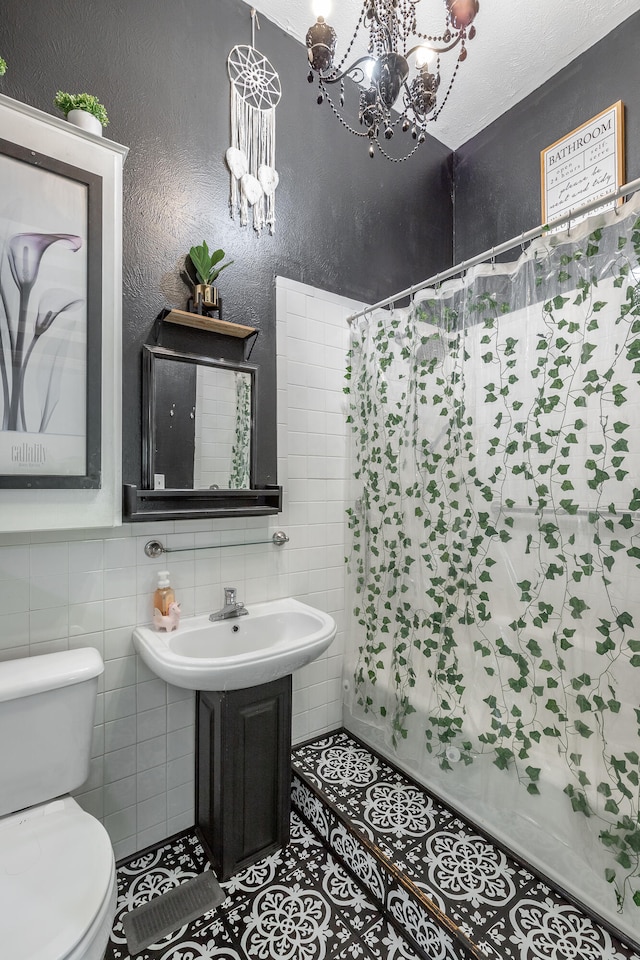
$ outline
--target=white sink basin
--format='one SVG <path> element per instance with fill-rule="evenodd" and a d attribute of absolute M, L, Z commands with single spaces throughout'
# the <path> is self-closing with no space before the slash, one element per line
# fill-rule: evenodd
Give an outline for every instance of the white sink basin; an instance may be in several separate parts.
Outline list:
<path fill-rule="evenodd" d="M 133 632 L 135 648 L 145 663 L 157 676 L 174 685 L 190 689 L 222 691 L 249 687 L 268 682 L 289 674 L 320 656 L 329 646 L 336 634 L 336 623 L 330 615 L 294 599 L 288 598 L 249 605 L 247 615 L 222 621 L 211 622 L 207 614 L 182 620 L 177 630 L 169 633 L 159 632 L 148 626 L 137 626 Z"/>

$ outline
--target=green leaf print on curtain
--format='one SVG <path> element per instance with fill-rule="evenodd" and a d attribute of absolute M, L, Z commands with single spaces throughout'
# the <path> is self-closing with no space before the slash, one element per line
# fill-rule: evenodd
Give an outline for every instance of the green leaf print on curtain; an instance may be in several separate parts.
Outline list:
<path fill-rule="evenodd" d="M 353 431 L 354 502 L 348 511 L 351 540 L 348 562 L 354 594 L 351 634 L 353 680 L 350 706 L 355 715 L 380 727 L 397 752 L 432 755 L 442 771 L 483 762 L 535 798 L 554 787 L 567 810 L 581 817 L 602 858 L 601 872 L 621 910 L 640 902 L 640 344 L 640 204 L 636 196 L 619 216 L 600 216 L 572 233 L 541 238 L 514 264 L 483 265 L 460 279 L 420 293 L 411 309 L 375 312 L 354 328 L 348 371 L 349 420 Z"/>

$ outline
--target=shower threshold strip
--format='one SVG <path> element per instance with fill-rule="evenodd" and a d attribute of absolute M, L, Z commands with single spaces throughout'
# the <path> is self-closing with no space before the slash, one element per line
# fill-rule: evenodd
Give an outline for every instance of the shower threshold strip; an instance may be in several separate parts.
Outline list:
<path fill-rule="evenodd" d="M 331 852 L 355 877 L 386 918 L 400 930 L 423 960 L 546 960 L 572 957 L 587 960 L 640 960 L 640 953 L 538 876 L 532 868 L 514 858 L 348 732 L 339 730 L 293 748 L 293 807 Z"/>

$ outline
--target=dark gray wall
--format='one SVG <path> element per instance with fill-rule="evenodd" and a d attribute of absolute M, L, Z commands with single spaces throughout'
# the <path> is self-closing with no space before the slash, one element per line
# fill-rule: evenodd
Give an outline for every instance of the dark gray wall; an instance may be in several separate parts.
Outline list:
<path fill-rule="evenodd" d="M 604 109 L 621 99 L 625 105 L 626 149 L 626 181 L 640 177 L 640 111 L 638 107 L 638 93 L 640 89 L 640 16 L 638 12 L 525 99 L 456 151 L 454 163 L 455 200 L 455 232 L 454 257 L 456 262 L 470 258 L 541 223 L 540 152 Z"/>
<path fill-rule="evenodd" d="M 316 88 L 306 82 L 307 67 L 304 47 L 263 18 L 255 43 L 279 71 L 284 92 L 277 113 L 276 165 L 279 171 L 276 236 L 257 236 L 228 217 L 229 179 L 223 157 L 230 143 L 227 56 L 233 45 L 251 42 L 249 6 L 239 0 L 63 0 L 3 0 L 0 51 L 10 67 L 0 86 L 0 92 L 54 114 L 53 98 L 57 89 L 95 94 L 107 107 L 111 121 L 105 135 L 130 147 L 124 178 L 124 481 L 140 483 L 140 346 L 150 339 L 154 319 L 165 305 L 184 305 L 187 294 L 177 279 L 186 251 L 204 238 L 223 248 L 236 263 L 220 276 L 226 318 L 256 326 L 261 330 L 251 359 L 261 365 L 260 431 L 262 438 L 262 482 L 275 480 L 275 275 L 281 275 L 347 296 L 374 301 L 452 263 L 452 229 L 450 151 L 432 139 L 408 162 L 400 164 L 369 158 L 366 145 L 339 128 L 328 107 L 316 105 Z M 238 347 L 203 332 L 177 329 L 162 332 L 162 345 L 236 359 Z"/>

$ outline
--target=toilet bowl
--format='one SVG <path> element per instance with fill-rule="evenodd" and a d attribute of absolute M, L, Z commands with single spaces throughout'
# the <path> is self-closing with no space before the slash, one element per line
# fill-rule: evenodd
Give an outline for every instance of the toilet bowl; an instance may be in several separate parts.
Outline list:
<path fill-rule="evenodd" d="M 0 767 L 3 783 L 0 790 L 0 953 L 9 960 L 102 960 L 108 942 L 116 906 L 116 878 L 114 854 L 105 828 L 69 795 L 55 796 L 58 786 L 74 789 L 87 778 L 93 716 L 98 678 L 104 666 L 95 650 L 73 651 L 0 664 Z M 40 801 L 15 809 L 16 802 L 32 801 L 39 795 Z"/>

